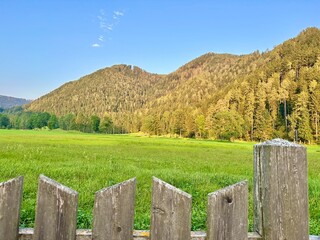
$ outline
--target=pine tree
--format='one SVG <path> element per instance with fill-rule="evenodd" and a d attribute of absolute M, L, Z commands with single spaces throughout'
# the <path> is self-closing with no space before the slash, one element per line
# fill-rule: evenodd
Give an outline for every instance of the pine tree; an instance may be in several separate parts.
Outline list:
<path fill-rule="evenodd" d="M 290 136 L 292 139 L 310 143 L 312 140 L 312 133 L 310 125 L 310 120 L 308 107 L 308 103 L 309 97 L 307 92 L 306 91 L 302 91 L 297 97 L 296 103 L 294 107 L 292 115 L 290 117 L 291 127 L 290 132 Z M 297 135 L 298 139 L 295 139 Z"/>

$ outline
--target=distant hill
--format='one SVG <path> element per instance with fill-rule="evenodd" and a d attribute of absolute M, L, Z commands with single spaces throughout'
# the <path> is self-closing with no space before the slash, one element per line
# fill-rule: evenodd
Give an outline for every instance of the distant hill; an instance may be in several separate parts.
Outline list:
<path fill-rule="evenodd" d="M 99 70 L 80 79 L 66 84 L 26 106 L 26 110 L 39 111 L 46 111 L 60 116 L 70 113 L 89 116 L 95 114 L 102 117 L 106 114 L 111 117 L 114 123 L 130 132 L 142 130 L 154 134 L 181 134 L 185 136 L 203 136 L 226 139 L 235 138 L 262 140 L 267 138 L 276 137 L 296 138 L 305 141 L 318 140 L 320 121 L 320 30 L 316 28 L 308 28 L 300 33 L 297 37 L 288 40 L 271 50 L 263 53 L 256 52 L 246 55 L 219 54 L 211 53 L 206 54 L 188 63 L 172 73 L 165 75 L 151 74 L 139 68 L 125 65 L 118 65 Z"/>
<path fill-rule="evenodd" d="M 146 102 L 150 101 L 156 91 L 153 86 L 164 77 L 163 75 L 153 74 L 147 72 L 135 66 L 121 65 L 115 65 L 115 66 L 99 70 L 89 75 L 83 77 L 76 81 L 69 82 L 48 94 L 36 100 L 27 106 L 27 110 L 38 111 L 45 111 L 59 115 L 63 115 L 69 113 L 90 115 L 95 114 L 102 116 L 105 112 L 132 112 L 144 106 Z"/>
<path fill-rule="evenodd" d="M 240 56 L 225 54 L 220 54 L 208 53 L 198 58 L 183 66 L 173 73 L 166 75 L 162 75 L 149 73 L 139 68 L 128 65 L 117 65 L 105 68 L 83 77 L 76 81 L 68 82 L 57 89 L 27 105 L 27 110 L 36 111 L 45 111 L 56 114 L 60 116 L 68 113 L 89 115 L 96 114 L 101 117 L 106 113 L 113 115 L 120 115 L 142 111 L 162 111 L 180 108 L 183 106 L 191 106 L 196 107 L 208 102 L 212 99 L 213 93 L 229 84 L 233 82 L 235 78 L 247 74 L 263 63 L 260 59 L 260 54 L 256 53 Z"/>
<path fill-rule="evenodd" d="M 29 100 L 21 98 L 17 98 L 8 96 L 4 96 L 0 95 L 0 108 L 5 109 L 11 108 L 12 107 L 21 106 L 31 102 L 31 100 Z"/>

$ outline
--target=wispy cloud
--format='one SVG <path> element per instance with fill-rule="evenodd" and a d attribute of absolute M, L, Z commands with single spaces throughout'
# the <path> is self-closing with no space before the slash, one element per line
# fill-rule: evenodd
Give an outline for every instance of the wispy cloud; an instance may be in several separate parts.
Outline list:
<path fill-rule="evenodd" d="M 119 11 L 114 11 L 113 14 L 113 19 L 118 19 L 123 16 L 124 16 L 124 13 Z"/>
<path fill-rule="evenodd" d="M 118 16 L 124 16 L 124 13 L 119 11 L 114 11 L 114 14 Z"/>
<path fill-rule="evenodd" d="M 108 29 L 107 19 L 105 11 L 102 9 L 101 8 L 100 13 L 97 17 L 99 21 L 99 25 L 100 29 L 104 30 Z"/>
<path fill-rule="evenodd" d="M 100 35 L 98 39 L 100 42 L 104 42 L 104 36 L 102 35 Z"/>
<path fill-rule="evenodd" d="M 110 24 L 106 26 L 106 30 L 107 29 L 110 31 L 114 30 L 113 29 L 114 24 Z"/>
<path fill-rule="evenodd" d="M 120 22 L 120 19 L 124 16 L 124 12 L 122 11 L 117 10 L 112 12 L 109 14 L 103 9 L 102 8 L 99 12 L 99 14 L 97 17 L 99 25 L 99 27 L 101 31 L 101 33 L 97 39 L 98 42 L 99 40 L 99 43 L 95 43 L 90 46 L 97 48 L 98 47 L 103 47 L 103 44 L 101 43 L 105 42 L 105 39 L 111 39 L 110 36 L 106 37 L 107 35 L 111 35 L 110 34 Z"/>

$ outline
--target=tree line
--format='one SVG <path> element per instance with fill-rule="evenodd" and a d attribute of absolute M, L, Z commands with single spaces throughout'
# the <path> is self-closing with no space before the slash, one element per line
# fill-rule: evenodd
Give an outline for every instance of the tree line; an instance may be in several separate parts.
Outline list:
<path fill-rule="evenodd" d="M 315 28 L 311 28 L 302 32 L 297 38 L 288 40 L 270 52 L 262 53 L 260 58 L 264 59 L 262 65 L 250 73 L 238 78 L 231 84 L 212 94 L 213 98 L 194 108 L 186 106 L 171 110 L 158 108 L 145 111 L 145 118 L 142 126 L 150 132 L 155 133 L 172 132 L 186 136 L 207 137 L 215 139 L 239 139 L 259 141 L 277 137 L 308 143 L 315 142 L 319 143 L 320 109 L 320 30 Z M 170 106 L 177 104 L 173 101 L 163 105 Z"/>
<path fill-rule="evenodd" d="M 0 113 L 0 129 L 41 129 L 45 128 L 51 130 L 59 128 L 63 130 L 74 130 L 89 133 L 99 133 L 116 134 L 127 133 L 123 127 L 114 125 L 112 119 L 107 115 L 105 115 L 101 118 L 95 115 L 90 116 L 86 116 L 82 114 L 76 116 L 72 113 L 61 116 L 57 116 L 46 112 L 27 112 L 22 110 L 22 108 L 16 108 L 13 110 L 5 110 Z"/>
<path fill-rule="evenodd" d="M 259 60 L 253 63 L 259 66 L 255 68 L 248 64 L 253 70 L 249 73 L 238 76 L 229 84 L 211 93 L 210 97 L 206 99 L 206 93 L 202 91 L 196 92 L 197 86 L 189 88 L 189 92 L 198 97 L 201 101 L 192 101 L 193 104 L 188 104 L 188 99 L 181 100 L 186 94 L 178 91 L 166 98 L 161 98 L 142 109 L 128 116 L 122 114 L 120 118 L 124 121 L 127 129 L 134 129 L 138 126 L 142 131 L 157 135 L 172 134 L 189 137 L 232 140 L 239 139 L 254 141 L 261 141 L 277 137 L 307 143 L 320 142 L 319 134 L 320 118 L 320 29 L 311 28 L 302 32 L 297 38 L 288 40 L 271 51 L 260 54 L 255 52 Z M 209 79 L 200 74 L 191 79 L 199 85 L 199 79 Z M 202 68 L 207 66 L 201 64 Z"/>
<path fill-rule="evenodd" d="M 253 141 L 260 141 L 277 137 L 308 143 L 315 142 L 320 142 L 319 134 L 320 116 L 320 30 L 316 28 L 308 28 L 295 38 L 289 40 L 269 51 L 240 56 L 210 53 L 200 57 L 183 66 L 176 71 L 168 75 L 156 75 L 147 73 L 139 69 L 121 65 L 98 71 L 77 81 L 71 82 L 34 102 L 27 106 L 24 113 L 9 117 L 10 127 L 21 128 L 39 127 L 41 122 L 36 115 L 42 115 L 34 112 L 50 112 L 50 118 L 55 116 L 57 124 L 49 124 L 65 130 L 77 130 L 86 132 L 124 133 L 143 132 L 153 135 L 162 135 L 230 140 L 237 139 Z"/>

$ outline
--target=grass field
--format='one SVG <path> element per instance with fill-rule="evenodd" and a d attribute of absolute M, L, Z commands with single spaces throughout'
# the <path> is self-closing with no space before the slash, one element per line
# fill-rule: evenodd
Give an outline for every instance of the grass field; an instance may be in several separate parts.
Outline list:
<path fill-rule="evenodd" d="M 39 174 L 43 174 L 79 192 L 78 228 L 91 228 L 93 200 L 95 192 L 103 188 L 126 180 L 133 177 L 137 177 L 135 229 L 148 229 L 150 222 L 151 188 L 151 177 L 155 176 L 191 194 L 193 198 L 192 230 L 205 229 L 207 194 L 221 188 L 245 179 L 249 180 L 249 208 L 250 227 L 252 224 L 252 214 L 253 143 L 236 142 L 236 143 L 199 140 L 143 137 L 139 136 L 87 134 L 75 132 L 47 131 L 0 130 L 0 182 L 22 175 L 25 177 L 21 222 L 21 227 L 33 227 L 35 211 L 38 178 Z M 309 178 L 310 234 L 320 234 L 320 146 L 308 146 Z"/>

